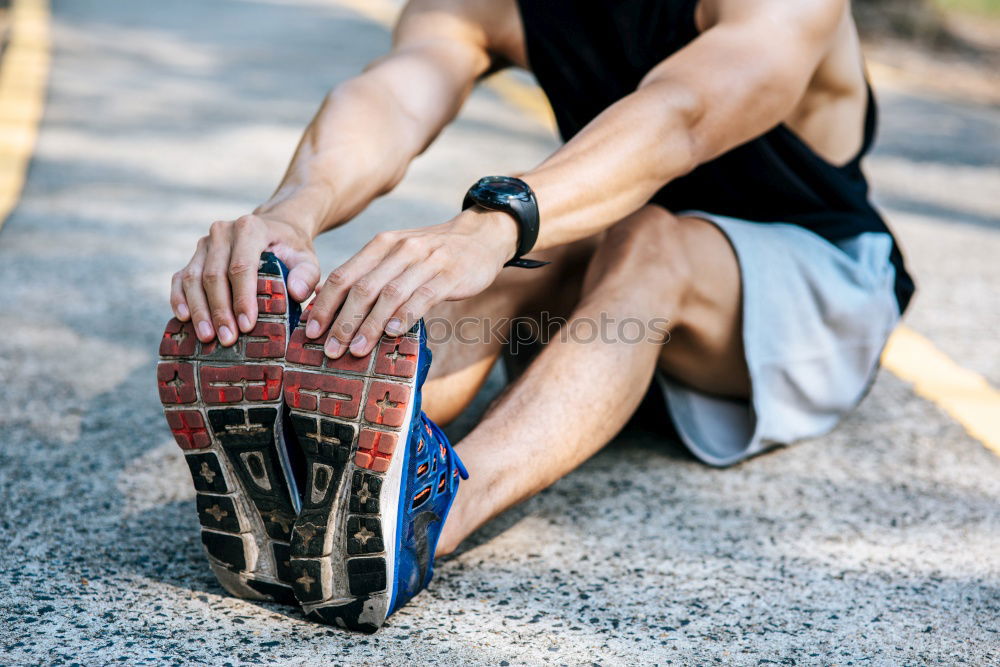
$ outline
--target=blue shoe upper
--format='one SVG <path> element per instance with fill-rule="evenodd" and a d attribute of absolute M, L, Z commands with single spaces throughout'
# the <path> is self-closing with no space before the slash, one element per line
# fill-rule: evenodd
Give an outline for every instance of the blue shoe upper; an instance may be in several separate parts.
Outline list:
<path fill-rule="evenodd" d="M 399 501 L 393 595 L 387 616 L 392 614 L 428 585 L 433 575 L 434 553 L 445 521 L 458 489 L 459 479 L 468 479 L 468 473 L 442 430 L 421 411 L 421 389 L 431 364 L 431 354 L 426 345 L 426 332 L 422 320 L 419 324 L 420 342 L 416 395 L 412 402 L 414 412 L 405 448 L 403 475 Z"/>

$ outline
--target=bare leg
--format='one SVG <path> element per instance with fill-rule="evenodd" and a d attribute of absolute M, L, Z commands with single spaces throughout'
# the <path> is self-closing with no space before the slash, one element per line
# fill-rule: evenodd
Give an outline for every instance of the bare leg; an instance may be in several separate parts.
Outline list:
<path fill-rule="evenodd" d="M 426 318 L 431 350 L 435 359 L 423 391 L 423 408 L 434 421 L 440 424 L 448 424 L 469 404 L 482 385 L 504 346 L 499 338 L 484 340 L 482 334 L 483 328 L 526 315 L 535 315 L 543 311 L 563 316 L 568 315 L 579 297 L 584 274 L 598 239 L 588 239 L 542 253 L 533 253 L 531 257 L 551 261 L 551 265 L 540 271 L 513 269 L 507 271 L 484 293 L 467 300 L 440 304 Z M 505 336 L 509 334 L 509 328 L 501 326 L 494 331 Z"/>
<path fill-rule="evenodd" d="M 657 206 L 647 206 L 610 229 L 594 254 L 587 269 L 580 298 L 566 326 L 584 336 L 589 322 L 600 322 L 602 318 L 651 320 L 668 317 L 679 340 L 664 346 L 666 336 L 647 326 L 640 342 L 597 339 L 586 343 L 571 336 L 551 341 L 520 379 L 500 398 L 477 427 L 458 446 L 472 477 L 462 484 L 439 544 L 439 553 L 447 553 L 486 521 L 558 480 L 595 453 L 617 433 L 637 407 L 658 364 L 681 371 L 677 376 L 695 386 L 709 386 L 718 373 L 732 377 L 722 383 L 729 394 L 747 393 L 742 351 L 732 347 L 739 338 L 739 277 L 735 255 L 724 236 L 711 223 L 693 218 L 678 219 Z M 708 373 L 700 372 L 701 364 L 674 361 L 690 354 L 700 356 Z"/>

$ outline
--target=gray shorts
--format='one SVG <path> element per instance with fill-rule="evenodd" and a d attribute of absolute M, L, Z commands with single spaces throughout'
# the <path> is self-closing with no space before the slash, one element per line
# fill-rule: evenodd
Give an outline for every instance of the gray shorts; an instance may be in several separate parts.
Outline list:
<path fill-rule="evenodd" d="M 768 449 L 828 432 L 861 401 L 874 379 L 882 349 L 901 316 L 894 295 L 895 270 L 889 260 L 893 240 L 885 233 L 871 232 L 833 243 L 799 226 L 780 223 L 760 224 L 699 212 L 682 213 L 711 221 L 725 233 L 737 255 L 741 272 L 743 340 L 751 384 L 750 400 L 731 400 L 701 393 L 658 372 L 657 381 L 665 395 L 669 413 L 683 441 L 702 462 L 717 466 L 731 465 Z"/>

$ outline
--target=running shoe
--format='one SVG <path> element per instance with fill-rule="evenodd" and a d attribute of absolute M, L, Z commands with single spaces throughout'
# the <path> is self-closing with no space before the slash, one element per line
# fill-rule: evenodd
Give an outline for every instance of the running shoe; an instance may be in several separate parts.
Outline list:
<path fill-rule="evenodd" d="M 459 479 L 468 475 L 442 431 L 421 410 L 421 388 L 432 360 L 422 321 L 403 337 L 383 337 L 372 353 L 361 359 L 348 354 L 335 361 L 324 356 L 322 344 L 305 338 L 303 321 L 292 334 L 286 356 L 284 393 L 292 427 L 304 461 L 301 511 L 294 524 L 291 539 L 291 581 L 297 598 L 310 619 L 369 633 L 431 582 L 436 544 L 458 487 Z"/>
<path fill-rule="evenodd" d="M 192 475 L 202 539 L 211 566 L 222 586 L 234 595 L 245 598 L 296 603 L 290 584 L 290 537 L 300 502 L 289 452 L 296 451 L 286 445 L 282 400 L 283 366 L 287 341 L 299 318 L 299 306 L 286 296 L 286 268 L 272 253 L 265 253 L 261 259 L 257 283 L 259 318 L 253 330 L 239 336 L 234 346 L 224 347 L 215 340 L 206 344 L 197 340 L 192 323 L 171 319 L 160 342 L 157 381 L 166 419 Z"/>

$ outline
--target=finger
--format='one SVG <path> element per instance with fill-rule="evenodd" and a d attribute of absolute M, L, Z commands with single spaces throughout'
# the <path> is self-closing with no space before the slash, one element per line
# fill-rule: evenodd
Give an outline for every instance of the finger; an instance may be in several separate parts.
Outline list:
<path fill-rule="evenodd" d="M 401 288 L 394 280 L 419 259 L 420 255 L 409 248 L 401 248 L 388 256 L 373 270 L 355 282 L 349 291 L 331 327 L 328 342 L 335 350 L 343 352 L 343 348 L 349 346 L 354 350 L 368 349 L 378 337 L 360 333 L 360 326 L 365 321 L 378 298 L 388 290 L 387 298 L 394 299 L 402 297 Z"/>
<path fill-rule="evenodd" d="M 251 217 L 247 216 L 239 219 L 233 224 L 231 253 L 228 262 L 228 276 L 232 292 L 232 304 L 239 330 L 245 333 L 250 331 L 256 322 L 258 313 L 257 298 L 257 280 L 261 254 L 267 245 L 263 225 Z"/>
<path fill-rule="evenodd" d="M 181 280 L 185 300 L 191 312 L 191 317 L 195 325 L 196 335 L 201 342 L 207 343 L 215 338 L 215 330 L 211 323 L 211 319 L 207 301 L 202 282 L 204 262 L 206 257 L 207 237 L 203 237 L 199 242 L 194 256 L 182 273 Z"/>
<path fill-rule="evenodd" d="M 187 322 L 190 318 L 190 310 L 184 298 L 182 279 L 183 271 L 179 271 L 174 273 L 171 279 L 171 284 L 170 299 L 171 307 L 177 319 L 183 322 Z"/>
<path fill-rule="evenodd" d="M 300 303 L 306 301 L 315 289 L 321 277 L 319 263 L 315 253 L 310 250 L 302 250 L 294 249 L 282 243 L 274 244 L 269 248 L 289 269 L 287 280 L 288 290 L 291 297 Z"/>
<path fill-rule="evenodd" d="M 405 269 L 400 275 L 386 283 L 367 317 L 360 327 L 349 348 L 351 353 L 356 356 L 364 356 L 370 353 L 381 339 L 383 332 L 397 337 L 407 330 L 399 319 L 394 317 L 398 309 L 411 298 L 415 290 L 429 281 L 438 273 L 438 268 L 430 262 L 418 262 Z"/>
<path fill-rule="evenodd" d="M 288 287 L 290 295 L 298 302 L 302 302 L 308 299 L 315 289 L 319 281 L 320 275 L 320 269 L 317 261 L 304 261 L 290 269 L 288 277 Z"/>
<path fill-rule="evenodd" d="M 231 249 L 231 230 L 229 225 L 224 223 L 214 223 L 211 228 L 202 278 L 202 282 L 207 298 L 212 321 L 220 342 L 225 346 L 232 345 L 237 339 L 235 320 L 232 312 L 231 301 L 232 295 L 228 272 Z"/>
<path fill-rule="evenodd" d="M 454 286 L 454 280 L 448 275 L 444 273 L 439 273 L 427 282 L 417 287 L 407 301 L 397 309 L 391 319 L 399 320 L 400 324 L 398 328 L 401 332 L 409 331 L 431 308 L 445 300 Z"/>
<path fill-rule="evenodd" d="M 333 319 L 334 314 L 341 305 L 355 282 L 374 269 L 390 250 L 392 245 L 386 233 L 380 233 L 360 251 L 345 263 L 330 273 L 321 288 L 314 302 L 305 333 L 308 338 L 317 338 L 327 330 Z"/>

